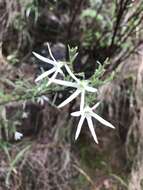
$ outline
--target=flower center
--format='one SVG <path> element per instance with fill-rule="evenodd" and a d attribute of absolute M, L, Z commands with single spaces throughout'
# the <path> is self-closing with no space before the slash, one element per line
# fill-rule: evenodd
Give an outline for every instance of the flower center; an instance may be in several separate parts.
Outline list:
<path fill-rule="evenodd" d="M 54 66 L 58 69 L 59 69 L 63 66 L 62 62 L 56 62 L 58 63 Z"/>
<path fill-rule="evenodd" d="M 86 106 L 88 107 L 85 107 L 84 111 L 84 115 L 87 116 L 89 116 L 91 111 L 90 107 Z"/>
<path fill-rule="evenodd" d="M 88 82 L 87 84 L 87 81 L 81 81 L 80 80 L 79 87 L 81 90 L 85 90 L 87 86 Z"/>

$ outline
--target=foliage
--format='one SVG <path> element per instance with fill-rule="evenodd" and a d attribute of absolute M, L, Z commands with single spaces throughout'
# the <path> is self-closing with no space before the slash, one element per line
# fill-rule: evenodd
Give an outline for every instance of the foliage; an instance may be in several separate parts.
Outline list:
<path fill-rule="evenodd" d="M 24 148 L 18 153 L 17 154 L 14 159 L 11 158 L 9 153 L 7 149 L 5 148 L 4 150 L 7 155 L 9 163 L 9 167 L 6 177 L 5 182 L 7 187 L 9 187 L 10 184 L 9 183 L 10 178 L 12 174 L 12 172 L 17 173 L 16 168 L 16 164 L 17 166 L 18 162 L 20 162 L 27 151 L 29 150 L 30 146 L 28 146 Z"/>
<path fill-rule="evenodd" d="M 45 4 L 47 8 L 47 13 L 52 12 L 59 18 L 63 31 L 58 37 L 54 35 L 54 41 L 60 41 L 71 44 L 78 45 L 84 53 L 93 57 L 94 64 L 96 64 L 96 69 L 93 75 L 89 79 L 94 88 L 98 88 L 114 78 L 114 72 L 111 72 L 116 69 L 119 64 L 133 52 L 138 45 L 140 41 L 139 39 L 142 28 L 141 23 L 143 16 L 143 5 L 141 1 L 131 1 L 127 0 L 123 1 L 90 0 L 83 3 L 79 3 L 85 1 L 79 0 L 70 2 L 65 0 L 61 1 L 46 1 L 30 0 L 31 1 L 24 0 L 20 1 L 17 7 L 17 1 L 9 0 L 11 1 L 6 0 L 6 5 L 7 7 L 6 16 L 8 20 L 5 25 L 1 23 L 1 27 L 5 26 L 5 29 L 13 27 L 18 35 L 18 39 L 16 43 L 16 48 L 7 56 L 7 60 L 14 65 L 21 62 L 19 57 L 20 49 L 23 48 L 28 41 L 30 45 L 27 49 L 28 51 L 39 44 L 43 43 L 43 39 L 34 38 L 31 34 L 30 28 L 37 27 L 34 31 L 35 32 L 39 31 L 39 26 L 37 22 L 39 17 L 43 12 Z M 0 89 L 0 102 L 3 111 L 4 105 L 10 102 L 21 101 L 19 100 L 25 101 L 30 100 L 44 103 L 45 99 L 49 94 L 57 94 L 65 91 L 70 93 L 69 94 L 73 93 L 73 89 L 66 88 L 56 85 L 47 86 L 47 79 L 40 81 L 37 86 L 34 83 L 24 79 L 25 80 L 18 80 L 15 82 L 8 80 L 5 81 L 12 87 L 13 91 L 10 93 L 4 90 Z M 7 120 L 2 111 L 2 117 L 0 117 L 0 127 L 5 129 L 7 136 L 11 133 L 15 132 L 17 123 L 17 119 L 13 122 Z M 74 64 L 77 57 L 77 49 L 69 49 L 70 55 L 68 64 L 73 73 Z M 86 101 L 89 105 L 93 105 L 93 103 L 97 101 L 97 95 L 88 94 Z M 75 73 L 76 77 L 80 79 L 85 79 L 84 73 Z M 114 176 L 123 186 L 127 186 L 123 179 Z M 108 56 L 114 58 L 109 65 L 109 60 L 105 60 Z M 65 76 L 64 79 L 73 82 L 70 76 Z M 66 9 L 59 9 L 62 3 L 66 5 Z M 52 41 L 46 33 L 45 41 Z M 91 69 L 90 60 L 85 63 Z M 67 24 L 63 23 L 63 18 L 67 18 Z M 12 170 L 10 167 L 10 175 L 15 169 L 15 165 Z M 5 146 L 5 142 L 1 141 L 0 145 Z M 54 106 L 52 99 L 48 102 Z M 85 179 L 85 175 L 83 179 L 81 176 L 81 184 Z M 78 56 L 82 59 L 82 57 L 79 52 Z M 104 78 L 104 74 L 109 77 Z M 98 59 L 101 63 L 97 62 Z M 42 37 L 44 35 L 38 35 Z"/>
<path fill-rule="evenodd" d="M 1 104 L 4 104 L 11 101 L 16 101 L 21 100 L 26 101 L 27 99 L 31 99 L 32 101 L 36 101 L 42 104 L 44 104 L 45 100 L 56 107 L 57 106 L 53 104 L 53 101 L 51 101 L 44 95 L 55 92 L 55 93 L 59 92 L 57 90 L 61 91 L 64 90 L 63 86 L 66 86 L 66 88 L 70 88 L 70 94 L 72 91 L 72 94 L 62 103 L 57 107 L 62 107 L 77 97 L 75 96 L 81 95 L 80 106 L 80 111 L 78 112 L 84 112 L 82 113 L 81 114 L 81 118 L 84 117 L 83 122 L 85 118 L 86 119 L 87 119 L 89 126 L 90 129 L 95 141 L 98 143 L 98 141 L 96 135 L 94 131 L 93 125 L 91 117 L 93 117 L 103 124 L 109 127 L 114 128 L 114 126 L 109 123 L 96 114 L 93 113 L 92 109 L 96 109 L 96 108 L 99 104 L 100 103 L 96 103 L 96 104 L 90 111 L 89 109 L 91 108 L 86 106 L 93 106 L 97 100 L 97 90 L 96 88 L 108 81 L 110 80 L 108 79 L 107 79 L 103 82 L 104 81 L 100 82 L 102 80 L 100 79 L 106 69 L 100 64 L 98 70 L 97 68 L 95 72 L 90 81 L 88 78 L 88 81 L 84 79 L 84 73 L 81 81 L 80 78 L 76 78 L 78 77 L 82 77 L 82 75 L 79 75 L 75 76 L 73 72 L 73 64 L 76 57 L 78 53 L 77 52 L 77 48 L 72 48 L 72 50 L 69 46 L 69 56 L 70 60 L 71 61 L 67 62 L 56 61 L 51 51 L 49 44 L 48 43 L 48 47 L 50 55 L 52 59 L 53 60 L 51 60 L 40 55 L 36 53 L 33 54 L 39 59 L 52 65 L 53 65 L 52 69 L 48 69 L 50 70 L 44 72 L 39 76 L 36 78 L 35 82 L 37 82 L 37 86 L 34 86 L 27 81 L 26 80 L 22 81 L 17 81 L 13 83 L 11 81 L 7 80 L 10 84 L 12 83 L 13 89 L 13 91 L 10 97 L 5 94 L 6 93 L 1 92 Z M 57 79 L 58 75 L 59 73 L 63 79 L 64 80 Z M 80 131 L 78 133 L 79 127 L 78 125 L 76 136 L 77 139 Z M 56 84 L 60 84 L 61 83 L 62 88 L 60 88 L 60 86 L 55 87 Z M 63 72 L 62 68 L 66 69 L 67 74 Z M 72 88 L 77 88 L 75 92 L 73 92 Z M 49 78 L 49 73 L 53 75 Z M 95 94 L 91 96 L 90 97 L 91 92 Z M 47 83 L 46 77 L 48 77 L 48 81 Z M 89 112 L 89 116 L 87 116 L 88 112 Z M 94 87 L 91 87 L 91 83 L 92 85 Z M 68 78 L 66 75 L 68 74 Z M 74 113 L 70 113 L 73 114 L 74 117 Z M 110 79 L 111 81 L 111 76 Z"/>
<path fill-rule="evenodd" d="M 15 118 L 16 119 L 12 121 L 12 120 L 10 121 L 8 120 L 6 114 L 6 110 L 5 108 L 1 106 L 0 109 L 0 141 L 1 139 L 0 143 L 1 145 L 1 140 L 3 145 L 3 140 L 6 142 L 10 141 L 9 140 L 15 132 L 16 131 L 16 127 L 18 123 L 19 123 L 17 119 Z"/>
<path fill-rule="evenodd" d="M 14 82 L 8 79 L 4 79 L 6 83 L 10 85 L 13 89 L 12 94 L 6 93 L 2 90 L 0 92 L 0 105 L 5 104 L 9 102 L 24 100 L 26 100 L 30 99 L 34 101 L 39 97 L 46 94 L 55 93 L 59 91 L 60 92 L 64 90 L 64 88 L 59 86 L 48 86 L 47 83 L 47 79 L 42 80 L 39 84 L 35 86 L 33 83 L 26 79 L 19 79 Z M 105 71 L 105 67 L 108 63 L 109 64 L 107 60 L 106 63 L 107 64 L 101 65 L 99 62 L 99 66 L 96 70 L 93 75 L 90 79 L 93 86 L 94 87 L 98 87 L 103 84 L 111 80 L 113 80 L 113 72 L 107 79 L 102 81 L 101 78 L 103 75 Z M 77 48 L 69 48 L 70 58 L 70 62 L 68 62 L 69 65 L 71 70 L 73 71 L 73 67 L 74 61 L 78 53 L 77 52 Z M 82 73 L 76 73 L 76 75 L 80 77 L 83 76 L 84 78 L 84 74 Z M 65 76 L 65 79 L 68 79 L 68 76 Z"/>
<path fill-rule="evenodd" d="M 105 59 L 108 57 L 113 57 L 117 53 L 120 55 L 116 61 L 122 60 L 126 57 L 133 51 L 134 47 L 138 45 L 138 41 L 134 41 L 133 38 L 136 38 L 136 28 L 138 27 L 140 31 L 142 30 L 141 23 L 143 16 L 142 11 L 143 13 L 143 6 L 141 2 L 135 3 L 137 2 L 131 2 L 127 0 L 123 2 L 122 0 L 118 1 L 104 1 L 100 0 L 98 1 L 94 0 L 90 0 L 88 7 L 82 10 L 81 16 L 83 29 L 83 46 L 87 49 L 95 50 L 94 51 L 101 54 Z"/>

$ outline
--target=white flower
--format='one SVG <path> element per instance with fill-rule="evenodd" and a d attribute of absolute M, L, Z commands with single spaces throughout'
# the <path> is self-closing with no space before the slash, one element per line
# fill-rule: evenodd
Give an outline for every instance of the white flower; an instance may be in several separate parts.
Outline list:
<path fill-rule="evenodd" d="M 36 57 L 42 61 L 50 64 L 53 66 L 50 70 L 44 72 L 39 76 L 36 78 L 35 82 L 37 82 L 41 80 L 46 77 L 47 77 L 52 74 L 53 74 L 51 78 L 50 77 L 48 85 L 53 82 L 51 81 L 56 78 L 58 74 L 59 73 L 63 75 L 64 75 L 63 71 L 62 71 L 61 67 L 63 67 L 63 63 L 55 60 L 55 59 L 51 51 L 49 44 L 47 42 L 49 53 L 50 55 L 53 60 L 51 60 L 38 54 L 34 52 L 33 53 L 35 56 Z"/>
<path fill-rule="evenodd" d="M 95 109 L 99 106 L 100 103 L 99 102 L 96 104 L 91 108 L 88 106 L 87 106 L 82 110 L 71 113 L 71 115 L 76 117 L 81 116 L 80 120 L 79 121 L 75 137 L 75 139 L 76 141 L 80 133 L 84 120 L 86 119 L 91 133 L 96 143 L 98 144 L 97 136 L 96 135 L 93 124 L 92 117 L 94 118 L 104 125 L 111 128 L 115 128 L 112 124 L 105 120 L 101 117 L 92 111 Z"/>
<path fill-rule="evenodd" d="M 28 118 L 29 113 L 27 112 L 23 112 L 22 117 L 24 119 Z"/>
<path fill-rule="evenodd" d="M 14 135 L 14 139 L 16 140 L 20 140 L 23 136 L 23 134 L 19 132 L 16 131 Z"/>
<path fill-rule="evenodd" d="M 39 105 L 44 105 L 45 100 L 46 101 L 49 102 L 49 98 L 44 95 L 43 95 L 39 97 L 38 96 L 37 103 L 41 104 Z"/>
<path fill-rule="evenodd" d="M 84 106 L 85 93 L 86 91 L 89 92 L 97 92 L 97 89 L 92 87 L 88 86 L 88 81 L 84 80 L 81 80 L 77 79 L 74 75 L 74 77 L 76 81 L 77 82 L 72 82 L 56 79 L 54 79 L 53 82 L 54 83 L 65 86 L 70 87 L 76 88 L 76 91 L 64 101 L 58 106 L 60 108 L 64 106 L 70 102 L 74 99 L 80 94 L 81 94 L 81 101 L 80 108 L 81 110 Z"/>

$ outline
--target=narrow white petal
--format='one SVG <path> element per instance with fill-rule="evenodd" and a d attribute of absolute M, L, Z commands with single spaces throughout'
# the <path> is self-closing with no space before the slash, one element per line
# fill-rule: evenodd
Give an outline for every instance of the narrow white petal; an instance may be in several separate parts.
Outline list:
<path fill-rule="evenodd" d="M 76 141 L 79 136 L 81 129 L 82 126 L 84 121 L 85 117 L 86 116 L 82 115 L 78 124 L 75 136 L 75 139 Z"/>
<path fill-rule="evenodd" d="M 86 117 L 90 131 L 96 143 L 98 144 L 97 136 L 96 135 L 93 124 L 92 120 L 90 116 Z"/>
<path fill-rule="evenodd" d="M 56 62 L 57 62 L 54 57 L 51 51 L 51 49 L 49 43 L 47 43 L 49 53 L 52 59 Z"/>
<path fill-rule="evenodd" d="M 47 96 L 43 95 L 42 94 L 42 98 L 46 101 L 49 102 L 49 98 Z"/>
<path fill-rule="evenodd" d="M 71 115 L 75 117 L 79 117 L 81 114 L 81 112 L 79 111 L 75 111 L 77 112 L 72 112 Z"/>
<path fill-rule="evenodd" d="M 70 69 L 68 65 L 66 64 L 64 65 L 68 73 L 75 81 L 79 82 L 79 80 L 73 73 Z"/>
<path fill-rule="evenodd" d="M 86 89 L 87 91 L 95 93 L 93 92 L 97 92 L 97 89 L 89 86 L 87 86 Z"/>
<path fill-rule="evenodd" d="M 81 98 L 80 107 L 80 111 L 83 110 L 84 106 L 85 101 L 84 103 L 85 99 L 85 91 L 83 90 L 81 94 Z"/>
<path fill-rule="evenodd" d="M 95 113 L 93 111 L 91 114 L 92 118 L 93 117 L 99 121 L 101 123 L 106 126 L 110 127 L 111 128 L 115 128 L 111 123 L 105 120 L 101 117 Z"/>
<path fill-rule="evenodd" d="M 53 81 L 56 77 L 58 73 L 58 70 L 56 70 L 54 74 L 53 74 L 51 78 L 50 77 L 47 85 L 48 87 Z"/>
<path fill-rule="evenodd" d="M 49 79 L 53 79 L 52 80 L 56 79 L 56 77 L 59 71 L 57 70 L 56 70 L 52 77 Z"/>
<path fill-rule="evenodd" d="M 71 82 L 57 79 L 54 79 L 53 82 L 54 83 L 65 86 L 70 87 L 77 88 L 79 86 L 75 83 Z"/>
<path fill-rule="evenodd" d="M 102 102 L 99 102 L 95 104 L 91 109 L 93 110 L 97 108 L 101 103 Z"/>
<path fill-rule="evenodd" d="M 54 65 L 56 65 L 56 62 L 45 57 L 38 54 L 34 52 L 33 51 L 34 56 L 41 60 L 41 61 Z"/>
<path fill-rule="evenodd" d="M 64 106 L 70 102 L 78 96 L 81 92 L 80 90 L 77 90 L 63 102 L 57 107 L 60 108 Z"/>
<path fill-rule="evenodd" d="M 54 72 L 55 72 L 56 69 L 54 68 L 51 69 L 45 72 L 38 76 L 35 80 L 35 82 L 39 82 L 38 81 L 43 79 L 44 78 L 48 76 Z"/>

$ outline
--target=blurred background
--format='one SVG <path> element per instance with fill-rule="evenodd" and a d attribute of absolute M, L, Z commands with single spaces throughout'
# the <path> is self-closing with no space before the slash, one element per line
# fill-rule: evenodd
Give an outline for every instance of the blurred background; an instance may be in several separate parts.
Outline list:
<path fill-rule="evenodd" d="M 143 0 L 26 0 L 0 0 L 0 161 L 0 190 L 111 190 L 143 190 Z M 99 123 L 95 123 L 99 144 L 95 144 L 88 129 L 87 123 L 85 123 L 79 138 L 75 143 L 74 137 L 78 120 L 71 118 L 69 114 L 77 108 L 77 101 L 74 101 L 61 110 L 58 110 L 47 102 L 41 104 L 34 102 L 26 95 L 20 99 L 19 94 L 23 96 L 26 92 L 31 94 L 34 84 L 34 78 L 44 70 L 48 70 L 49 66 L 34 57 L 31 51 L 34 51 L 46 57 L 49 57 L 47 45 L 47 41 L 49 43 L 54 56 L 56 60 L 68 60 L 68 45 L 71 47 L 78 47 L 78 55 L 73 65 L 74 71 L 78 73 L 84 72 L 87 79 L 91 77 L 99 66 L 98 62 L 104 65 L 107 59 L 109 63 L 104 66 L 106 70 L 100 80 L 103 81 L 114 72 L 114 79 L 98 88 L 100 92 L 98 99 L 102 101 L 102 105 L 99 114 L 112 123 L 116 128 L 116 130 L 111 130 L 100 126 Z M 16 142 L 11 134 L 14 130 L 20 131 L 23 135 L 23 139 Z M 57 102 L 69 96 L 67 91 L 62 91 L 62 93 L 56 95 Z M 51 93 L 49 97 L 53 98 L 55 95 Z"/>

